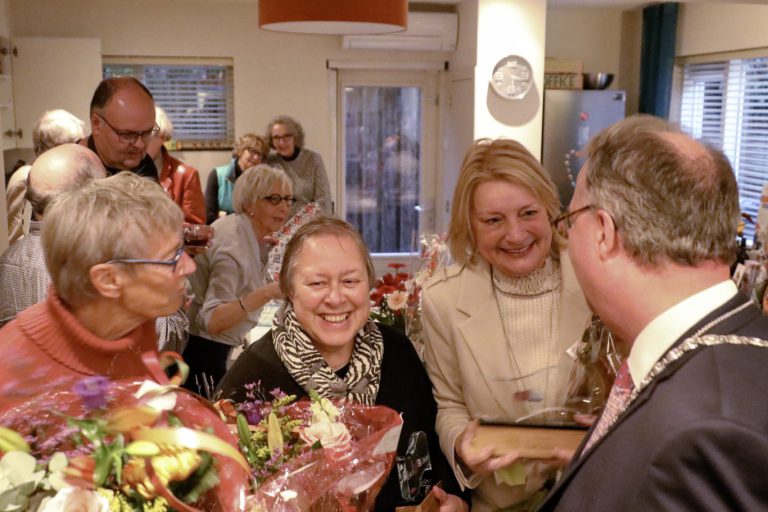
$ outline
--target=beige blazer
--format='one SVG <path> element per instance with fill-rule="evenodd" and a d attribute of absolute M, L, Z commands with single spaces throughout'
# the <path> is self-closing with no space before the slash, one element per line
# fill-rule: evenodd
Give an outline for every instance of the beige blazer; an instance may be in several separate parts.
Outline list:
<path fill-rule="evenodd" d="M 425 360 L 438 407 L 436 428 L 442 449 L 462 486 L 474 488 L 472 512 L 482 512 L 510 506 L 532 495 L 542 483 L 530 478 L 527 486 L 496 485 L 493 476 L 485 478 L 464 475 L 454 459 L 455 440 L 472 419 L 512 421 L 527 413 L 526 405 L 512 399 L 518 385 L 509 378 L 515 374 L 495 297 L 489 265 L 482 263 L 472 267 L 455 265 L 441 271 L 425 285 L 423 293 L 423 319 L 425 338 Z M 580 339 L 591 318 L 591 313 L 585 301 L 566 253 L 561 253 L 562 277 L 557 364 L 563 367 L 559 391 L 564 397 L 568 371 L 574 362 L 565 351 Z"/>

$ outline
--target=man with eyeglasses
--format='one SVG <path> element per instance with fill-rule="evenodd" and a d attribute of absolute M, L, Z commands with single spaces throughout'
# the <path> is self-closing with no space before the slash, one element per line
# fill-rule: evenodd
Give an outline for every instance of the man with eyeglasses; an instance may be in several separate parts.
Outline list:
<path fill-rule="evenodd" d="M 155 109 L 153 97 L 148 89 L 139 81 L 132 77 L 114 77 L 104 79 L 96 88 L 90 106 L 91 135 L 79 142 L 96 153 L 104 164 L 109 174 L 113 175 L 122 170 L 129 170 L 141 176 L 158 181 L 158 173 L 152 158 L 147 155 L 147 148 L 150 138 L 158 133 L 158 128 L 155 122 Z"/>
<path fill-rule="evenodd" d="M 768 320 L 750 299 L 739 291 L 729 277 L 730 265 L 736 256 L 736 235 L 740 214 L 738 191 L 734 172 L 723 153 L 690 138 L 665 121 L 649 116 L 633 116 L 599 133 L 589 145 L 586 163 L 578 175 L 575 191 L 567 213 L 555 220 L 568 235 L 569 256 L 587 301 L 621 343 L 628 356 L 619 371 L 605 407 L 539 512 L 559 511 L 624 512 L 664 511 L 768 510 L 768 488 L 765 484 L 765 470 L 768 466 L 768 409 L 763 405 L 768 391 L 764 372 L 768 366 Z"/>

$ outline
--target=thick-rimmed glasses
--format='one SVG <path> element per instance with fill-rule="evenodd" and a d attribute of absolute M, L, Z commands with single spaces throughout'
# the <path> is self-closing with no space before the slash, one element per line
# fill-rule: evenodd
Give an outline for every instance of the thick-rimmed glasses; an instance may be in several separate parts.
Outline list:
<path fill-rule="evenodd" d="M 274 194 L 261 198 L 266 201 L 267 201 L 271 204 L 276 206 L 280 204 L 281 201 L 285 201 L 288 206 L 291 206 L 297 202 L 296 197 L 292 195 L 282 196 L 278 194 Z"/>
<path fill-rule="evenodd" d="M 146 145 L 150 138 L 157 135 L 160 130 L 156 123 L 152 129 L 142 132 L 120 131 L 113 127 L 102 115 L 97 113 L 96 115 L 117 135 L 120 141 L 125 144 L 135 144 L 140 137 Z"/>
<path fill-rule="evenodd" d="M 110 264 L 114 263 L 133 264 L 149 264 L 169 266 L 173 272 L 175 272 L 184 252 L 184 245 L 181 245 L 176 251 L 173 258 L 168 260 L 144 259 L 120 258 L 113 259 L 106 262 Z"/>
<path fill-rule="evenodd" d="M 565 212 L 558 216 L 552 221 L 552 225 L 557 229 L 565 236 L 567 237 L 569 231 L 573 225 L 575 216 L 593 207 L 589 204 L 575 210 L 569 212 Z M 560 226 L 565 222 L 565 228 Z"/>
<path fill-rule="evenodd" d="M 273 141 L 277 142 L 281 142 L 286 141 L 293 139 L 294 135 L 292 134 L 286 134 L 282 135 L 274 135 L 271 137 Z"/>

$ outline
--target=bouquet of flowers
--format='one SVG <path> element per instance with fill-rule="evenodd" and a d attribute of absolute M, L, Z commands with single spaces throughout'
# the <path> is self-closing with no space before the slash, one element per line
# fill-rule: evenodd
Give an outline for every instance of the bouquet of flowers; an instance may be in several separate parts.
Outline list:
<path fill-rule="evenodd" d="M 248 400 L 235 410 L 231 404 L 221 404 L 236 425 L 241 449 L 251 466 L 256 486 L 250 502 L 253 509 L 274 512 L 308 510 L 364 511 L 370 508 L 392 468 L 402 423 L 400 415 L 386 407 L 349 404 L 335 404 L 311 392 L 309 400 L 296 401 L 296 397 L 273 389 L 270 400 L 259 394 L 258 383 L 248 387 Z"/>
<path fill-rule="evenodd" d="M 100 512 L 139 510 L 150 512 L 211 510 L 229 511 L 244 510 L 244 499 L 248 484 L 248 464 L 237 449 L 229 428 L 212 408 L 194 395 L 170 385 L 160 385 L 154 382 L 111 381 L 103 377 L 90 377 L 77 382 L 73 389 L 59 389 L 10 409 L 1 415 L 0 451 L 6 452 L 2 460 L 15 466 L 6 482 L 0 477 L 0 485 L 7 484 L 0 495 L 0 510 L 36 510 L 40 512 L 67 510 L 96 510 Z M 20 508 L 3 508 L 9 503 L 17 504 Z"/>

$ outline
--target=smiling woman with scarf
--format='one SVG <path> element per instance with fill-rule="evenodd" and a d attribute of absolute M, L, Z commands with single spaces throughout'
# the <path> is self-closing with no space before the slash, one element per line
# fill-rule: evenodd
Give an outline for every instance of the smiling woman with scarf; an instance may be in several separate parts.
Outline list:
<path fill-rule="evenodd" d="M 328 217 L 320 217 L 305 224 L 288 244 L 282 265 L 280 283 L 287 304 L 279 314 L 271 331 L 248 348 L 238 359 L 220 383 L 221 398 L 230 398 L 237 402 L 246 401 L 246 384 L 258 382 L 264 391 L 276 388 L 302 398 L 312 389 L 328 399 L 346 399 L 362 404 L 387 406 L 401 413 L 404 421 L 397 453 L 404 456 L 412 432 L 423 431 L 428 437 L 433 481 L 442 480 L 447 492 L 458 492 L 458 486 L 440 450 L 434 430 L 436 407 L 426 373 L 409 339 L 401 331 L 369 321 L 370 304 L 369 293 L 374 280 L 373 266 L 366 247 L 359 233 L 346 222 Z M 397 468 L 393 468 L 376 502 L 375 511 L 391 511 L 402 504 Z M 466 504 L 457 496 L 438 491 L 442 512 L 466 510 Z"/>

